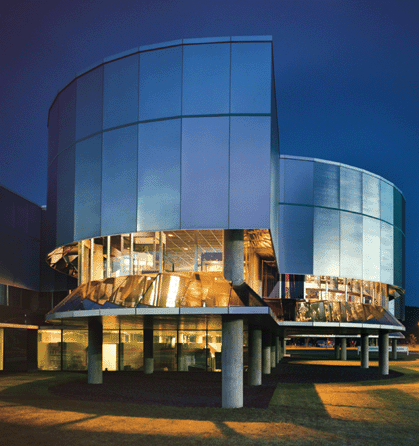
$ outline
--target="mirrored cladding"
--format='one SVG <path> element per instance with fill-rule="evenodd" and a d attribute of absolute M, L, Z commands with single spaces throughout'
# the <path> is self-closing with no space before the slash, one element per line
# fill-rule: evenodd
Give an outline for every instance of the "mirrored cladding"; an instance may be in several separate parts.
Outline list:
<path fill-rule="evenodd" d="M 340 275 L 344 277 L 350 277 L 362 279 L 363 269 L 362 255 L 363 231 L 363 216 L 344 212 L 340 212 Z"/>
<path fill-rule="evenodd" d="M 360 171 L 343 167 L 340 167 L 340 209 L 361 213 L 362 211 L 362 174 Z"/>
<path fill-rule="evenodd" d="M 76 122 L 76 139 L 78 140 L 94 133 L 102 130 L 103 110 L 103 66 L 100 66 L 77 79 Z"/>
<path fill-rule="evenodd" d="M 101 202 L 102 218 L 102 234 L 114 234 L 128 232 L 134 232 L 136 228 L 137 190 L 137 138 L 138 126 L 134 125 L 103 133 L 102 183 L 102 198 Z"/>
<path fill-rule="evenodd" d="M 394 199 L 393 196 L 393 187 L 385 181 L 380 181 L 380 207 L 381 219 L 389 223 L 393 223 L 393 211 L 394 207 L 393 204 Z"/>
<path fill-rule="evenodd" d="M 397 189 L 393 188 L 394 196 L 393 194 L 394 200 L 393 199 L 394 205 L 394 219 L 393 217 L 394 226 L 399 229 L 402 230 L 403 224 L 403 198 L 401 194 Z"/>
<path fill-rule="evenodd" d="M 272 60 L 272 46 L 270 42 L 262 43 L 231 43 L 231 113 L 271 113 L 271 82 Z"/>
<path fill-rule="evenodd" d="M 188 45 L 183 47 L 183 87 L 182 110 L 183 115 L 216 114 L 225 114 L 229 113 L 230 86 L 230 44 L 226 43 L 220 44 Z"/>
<path fill-rule="evenodd" d="M 380 251 L 381 255 L 381 282 L 389 284 L 393 283 L 394 277 L 394 269 L 393 258 L 394 254 L 393 247 L 394 249 L 393 232 L 393 226 L 384 222 L 381 222 L 381 247 Z"/>
<path fill-rule="evenodd" d="M 229 117 L 215 117 L 213 118 L 183 118 L 182 125 L 181 210 L 181 229 L 214 228 L 228 228 L 228 194 L 229 172 Z"/>
<path fill-rule="evenodd" d="M 139 63 L 139 55 L 137 54 L 104 65 L 103 119 L 103 128 L 105 129 L 122 125 L 138 121 L 138 105 Z"/>
<path fill-rule="evenodd" d="M 380 180 L 377 178 L 367 174 L 363 173 L 362 176 L 363 198 L 363 213 L 380 219 Z"/>
<path fill-rule="evenodd" d="M 101 192 L 102 170 L 102 135 L 100 134 L 76 144 L 75 186 L 75 240 L 80 240 L 94 237 L 100 234 L 101 224 Z"/>
<path fill-rule="evenodd" d="M 139 120 L 145 120 L 154 119 L 181 115 L 182 68 L 182 46 L 145 52 L 140 54 L 140 76 L 139 99 Z"/>
<path fill-rule="evenodd" d="M 51 108 L 49 113 L 48 126 L 48 167 L 55 158 L 58 152 L 59 123 L 58 117 L 59 115 L 59 103 L 58 98 L 53 104 Z"/>
<path fill-rule="evenodd" d="M 404 237 L 400 230 L 394 227 L 393 231 L 394 243 L 394 284 L 399 287 L 404 288 L 404 267 L 403 263 L 404 255 Z"/>
<path fill-rule="evenodd" d="M 230 117 L 230 228 L 269 228 L 270 196 L 270 142 L 271 134 L 270 117 Z"/>
<path fill-rule="evenodd" d="M 169 229 L 180 229 L 180 163 L 181 119 L 146 123 L 139 125 L 138 200 L 137 231 L 154 230 L 158 228 L 162 230 Z"/>
<path fill-rule="evenodd" d="M 337 209 L 339 208 L 340 170 L 339 166 L 331 164 L 322 163 L 318 162 L 314 162 L 314 205 L 328 207 Z"/>
<path fill-rule="evenodd" d="M 314 241 L 313 264 L 313 273 L 316 275 L 324 275 L 339 276 L 340 267 L 339 244 L 339 211 L 320 208 L 314 208 L 314 226 L 313 237 Z"/>
<path fill-rule="evenodd" d="M 363 219 L 363 276 L 364 280 L 380 281 L 380 221 L 375 219 L 364 216 Z"/>
<path fill-rule="evenodd" d="M 291 203 L 304 204 L 313 205 L 313 162 L 300 160 L 284 159 L 285 167 L 285 203 Z"/>
<path fill-rule="evenodd" d="M 59 127 L 58 144 L 58 152 L 62 151 L 75 142 L 76 118 L 76 81 L 73 81 L 70 85 L 65 88 L 61 93 L 58 100 L 59 106 L 58 119 Z"/>

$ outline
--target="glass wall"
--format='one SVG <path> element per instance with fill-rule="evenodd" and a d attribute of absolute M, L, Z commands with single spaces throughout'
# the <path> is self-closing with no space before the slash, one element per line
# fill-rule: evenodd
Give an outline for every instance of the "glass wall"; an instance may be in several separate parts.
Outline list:
<path fill-rule="evenodd" d="M 62 370 L 87 370 L 87 358 L 88 338 L 88 334 L 87 330 L 68 329 L 64 329 L 62 333 Z"/>
<path fill-rule="evenodd" d="M 62 344 L 62 330 L 55 330 L 51 329 L 45 330 L 40 329 L 38 332 L 38 369 L 43 370 L 61 370 L 61 362 L 62 352 L 61 348 Z"/>

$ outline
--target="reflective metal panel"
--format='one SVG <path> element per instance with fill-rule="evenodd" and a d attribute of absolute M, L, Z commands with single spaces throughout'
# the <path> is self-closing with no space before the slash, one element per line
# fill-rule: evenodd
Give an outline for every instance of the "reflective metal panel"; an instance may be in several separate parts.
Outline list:
<path fill-rule="evenodd" d="M 375 219 L 364 216 L 363 219 L 363 279 L 365 280 L 380 281 L 380 221 Z"/>
<path fill-rule="evenodd" d="M 76 108 L 77 112 L 76 117 L 76 139 L 78 140 L 101 130 L 102 126 L 103 100 L 103 66 L 100 66 L 77 79 L 77 93 Z"/>
<path fill-rule="evenodd" d="M 375 217 L 380 218 L 380 180 L 364 173 L 362 175 L 363 197 L 363 213 Z"/>
<path fill-rule="evenodd" d="M 362 173 L 359 171 L 342 167 L 340 169 L 340 209 L 347 210 L 362 213 Z"/>
<path fill-rule="evenodd" d="M 393 229 L 394 231 L 393 235 L 394 237 L 394 284 L 400 287 L 404 287 L 403 280 L 403 239 L 404 237 L 400 230 L 394 227 Z"/>
<path fill-rule="evenodd" d="M 324 275 L 339 276 L 339 211 L 320 208 L 314 208 L 314 226 L 313 237 L 314 241 L 313 274 L 318 275 Z"/>
<path fill-rule="evenodd" d="M 75 231 L 74 240 L 81 240 L 94 237 L 100 235 L 101 223 L 101 191 L 102 169 L 102 135 L 100 134 L 76 144 L 75 186 L 75 210 L 74 214 L 75 222 Z"/>
<path fill-rule="evenodd" d="M 362 278 L 363 268 L 363 257 L 362 250 L 363 238 L 362 234 L 363 226 L 363 216 L 344 212 L 340 212 L 340 275 L 344 277 Z"/>
<path fill-rule="evenodd" d="M 230 72 L 230 43 L 224 43 L 222 44 L 188 45 L 183 47 L 183 87 L 182 110 L 183 115 L 202 114 L 223 114 L 229 112 Z"/>
<path fill-rule="evenodd" d="M 102 200 L 101 204 L 102 214 L 102 234 L 115 234 L 127 232 L 135 232 L 136 228 L 137 186 L 137 126 L 131 126 L 104 133 L 103 138 L 102 181 Z"/>
<path fill-rule="evenodd" d="M 270 117 L 231 117 L 230 122 L 230 211 L 229 228 L 269 228 L 270 202 L 270 129 Z"/>
<path fill-rule="evenodd" d="M 393 223 L 393 187 L 384 181 L 380 181 L 380 198 L 381 204 L 380 208 L 381 214 L 381 219 L 389 223 Z"/>
<path fill-rule="evenodd" d="M 58 152 L 62 151 L 70 145 L 74 143 L 75 139 L 76 119 L 76 82 L 74 81 L 61 92 L 58 99 L 59 107 L 58 120 L 59 124 L 58 145 Z"/>
<path fill-rule="evenodd" d="M 138 54 L 108 63 L 104 66 L 104 82 L 103 105 L 103 128 L 105 129 L 137 121 L 138 119 L 138 106 L 139 58 Z"/>
<path fill-rule="evenodd" d="M 284 160 L 285 166 L 285 203 L 292 203 L 313 205 L 313 162 L 297 160 L 286 159 Z"/>
<path fill-rule="evenodd" d="M 268 43 L 235 43 L 231 44 L 231 113 L 271 113 L 271 82 L 272 60 L 272 44 Z"/>
<path fill-rule="evenodd" d="M 180 229 L 180 156 L 181 120 L 172 120 L 146 123 L 139 125 L 139 151 L 138 174 L 138 208 L 137 231 Z"/>
<path fill-rule="evenodd" d="M 393 247 L 393 226 L 384 222 L 381 222 L 381 277 L 380 282 L 388 284 L 393 284 L 394 276 L 394 269 L 393 258 L 394 254 Z"/>
<path fill-rule="evenodd" d="M 229 167 L 229 117 L 218 117 L 216 118 L 188 118 L 182 120 L 182 147 L 181 188 L 181 229 L 212 228 L 228 228 L 228 189 Z"/>
<path fill-rule="evenodd" d="M 339 195 L 340 171 L 339 166 L 324 163 L 314 162 L 314 205 L 335 208 L 339 208 Z"/>
<path fill-rule="evenodd" d="M 140 54 L 140 76 L 139 99 L 139 119 L 144 120 L 153 119 L 171 116 L 180 116 L 181 112 L 182 68 L 182 46 L 152 51 L 144 52 Z"/>
<path fill-rule="evenodd" d="M 403 222 L 403 198 L 401 194 L 397 189 L 393 188 L 394 194 L 394 216 L 393 220 L 395 227 L 402 230 Z"/>

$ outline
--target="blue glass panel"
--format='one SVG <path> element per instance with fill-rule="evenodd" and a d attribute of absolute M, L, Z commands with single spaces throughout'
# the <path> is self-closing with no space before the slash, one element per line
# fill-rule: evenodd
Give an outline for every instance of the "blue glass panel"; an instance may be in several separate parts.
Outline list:
<path fill-rule="evenodd" d="M 362 175 L 363 195 L 363 213 L 380 219 L 380 180 L 367 174 L 363 173 Z"/>
<path fill-rule="evenodd" d="M 282 205 L 280 212 L 281 220 L 280 225 L 282 229 L 280 232 L 279 244 L 282 249 L 282 265 L 280 261 L 280 272 L 291 274 L 313 274 L 313 207 L 292 206 Z"/>
<path fill-rule="evenodd" d="M 271 82 L 272 60 L 272 46 L 270 42 L 264 42 L 260 43 L 231 43 L 231 113 L 271 113 Z"/>
<path fill-rule="evenodd" d="M 403 278 L 403 235 L 400 230 L 394 227 L 393 229 L 394 231 L 393 235 L 394 237 L 394 284 L 400 287 L 404 287 Z"/>
<path fill-rule="evenodd" d="M 339 276 L 339 217 L 339 211 L 320 208 L 314 208 L 314 217 L 313 244 L 314 248 L 313 263 L 313 275 L 327 275 L 337 277 Z"/>
<path fill-rule="evenodd" d="M 56 230 L 57 208 L 57 158 L 48 166 L 48 179 L 47 200 L 46 221 L 46 225 L 45 232 L 48 236 L 46 240 L 47 249 L 51 250 L 56 247 Z"/>
<path fill-rule="evenodd" d="M 183 88 L 182 111 L 182 115 L 205 114 L 220 114 L 229 112 L 230 70 L 230 43 L 218 44 L 189 45 L 183 47 Z"/>
<path fill-rule="evenodd" d="M 402 229 L 403 223 L 403 198 L 401 194 L 397 189 L 393 188 L 394 194 L 394 215 L 393 222 L 396 228 Z"/>
<path fill-rule="evenodd" d="M 230 213 L 229 228 L 270 228 L 270 156 L 270 141 L 271 135 L 270 128 L 270 117 L 231 117 L 230 126 Z"/>
<path fill-rule="evenodd" d="M 308 161 L 285 159 L 285 203 L 292 203 L 313 205 L 313 162 Z"/>
<path fill-rule="evenodd" d="M 340 212 L 340 276 L 345 277 L 362 279 L 363 269 L 363 255 L 362 251 L 363 239 L 362 231 L 363 231 L 363 216 L 344 212 Z"/>
<path fill-rule="evenodd" d="M 380 282 L 380 221 L 375 219 L 363 216 L 363 280 Z"/>
<path fill-rule="evenodd" d="M 77 79 L 77 99 L 76 106 L 77 110 L 76 125 L 76 139 L 78 140 L 101 130 L 102 129 L 103 99 L 103 66 L 100 66 Z"/>
<path fill-rule="evenodd" d="M 102 170 L 102 135 L 100 134 L 76 144 L 75 188 L 75 240 L 81 240 L 96 237 L 100 235 L 101 218 L 101 192 Z"/>
<path fill-rule="evenodd" d="M 139 102 L 139 120 L 145 120 L 173 116 L 180 116 L 181 112 L 182 70 L 182 46 L 176 47 L 142 53 L 140 56 L 140 79 Z"/>
<path fill-rule="evenodd" d="M 137 231 L 180 229 L 180 153 L 181 119 L 173 120 L 146 123 L 139 125 L 139 151 L 138 174 L 138 200 Z"/>
<path fill-rule="evenodd" d="M 314 162 L 314 204 L 317 206 L 321 206 L 335 208 L 339 208 L 339 195 L 340 171 L 339 166 L 324 163 Z"/>
<path fill-rule="evenodd" d="M 228 189 L 229 167 L 229 117 L 218 117 L 216 118 L 188 118 L 182 120 L 182 155 L 181 178 L 181 229 L 212 228 L 228 228 Z"/>
<path fill-rule="evenodd" d="M 380 208 L 381 214 L 381 219 L 389 223 L 393 223 L 393 187 L 389 184 L 383 181 L 380 181 L 380 200 L 381 204 Z"/>
<path fill-rule="evenodd" d="M 102 213 L 102 225 L 101 230 L 103 235 L 117 234 L 136 231 L 137 187 L 137 135 L 138 129 L 135 125 L 103 133 L 102 170 L 102 201 L 101 205 Z"/>
<path fill-rule="evenodd" d="M 57 98 L 50 109 L 48 123 L 48 164 L 49 166 L 56 156 L 58 152 L 58 145 L 59 125 L 58 116 L 59 102 Z"/>
<path fill-rule="evenodd" d="M 61 92 L 58 99 L 59 107 L 58 120 L 59 124 L 58 147 L 58 152 L 62 151 L 75 142 L 76 114 L 76 82 L 74 81 Z"/>
<path fill-rule="evenodd" d="M 74 239 L 74 196 L 75 174 L 75 146 L 72 147 L 59 154 L 57 161 L 57 245 L 60 246 L 72 242 Z"/>
<path fill-rule="evenodd" d="M 340 169 L 340 209 L 347 210 L 362 213 L 362 173 L 359 171 L 342 167 Z"/>
<path fill-rule="evenodd" d="M 394 256 L 393 243 L 393 226 L 384 222 L 381 222 L 381 277 L 380 282 L 388 284 L 393 284 L 394 276 L 394 265 L 393 260 Z"/>
<path fill-rule="evenodd" d="M 137 54 L 122 59 L 107 63 L 104 68 L 103 119 L 103 128 L 105 129 L 138 121 L 138 94 L 139 72 L 139 55 Z"/>

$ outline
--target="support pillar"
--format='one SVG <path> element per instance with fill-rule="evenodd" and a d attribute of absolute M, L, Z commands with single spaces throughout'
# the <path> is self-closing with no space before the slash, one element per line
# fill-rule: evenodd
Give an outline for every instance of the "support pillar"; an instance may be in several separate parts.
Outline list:
<path fill-rule="evenodd" d="M 249 335 L 249 363 L 248 380 L 248 384 L 252 386 L 258 386 L 262 384 L 262 331 L 259 329 L 251 329 Z"/>
<path fill-rule="evenodd" d="M 369 338 L 368 334 L 361 334 L 361 346 L 360 344 L 361 350 L 360 352 L 361 356 L 361 368 L 365 369 L 369 368 Z"/>
<path fill-rule="evenodd" d="M 269 331 L 263 331 L 262 338 L 262 373 L 265 374 L 270 374 L 271 372 L 271 332 Z"/>
<path fill-rule="evenodd" d="M 342 361 L 346 361 L 347 359 L 347 339 L 345 338 L 341 338 L 341 359 Z"/>
<path fill-rule="evenodd" d="M 223 316 L 222 325 L 222 408 L 239 408 L 243 407 L 243 320 L 238 318 L 232 318 Z"/>
<path fill-rule="evenodd" d="M 335 352 L 335 359 L 338 360 L 340 359 L 340 338 L 335 338 L 335 344 L 334 348 Z"/>
<path fill-rule="evenodd" d="M 276 366 L 276 342 L 275 337 L 272 333 L 271 342 L 271 369 L 274 369 Z"/>
<path fill-rule="evenodd" d="M 394 338 L 390 341 L 392 341 L 392 360 L 397 360 L 397 340 L 398 339 Z"/>
<path fill-rule="evenodd" d="M 149 328 L 144 328 L 144 374 L 152 374 L 154 371 L 154 367 L 153 344 L 153 329 Z"/>
<path fill-rule="evenodd" d="M 239 285 L 243 283 L 244 279 L 244 230 L 224 230 L 223 235 L 223 249 L 224 271 L 224 276 L 226 280 L 231 281 L 235 285 Z"/>
<path fill-rule="evenodd" d="M 389 350 L 388 346 L 389 336 L 388 332 L 385 332 L 381 330 L 380 329 L 378 341 L 379 345 L 379 363 L 380 373 L 383 375 L 388 375 L 389 373 Z"/>
<path fill-rule="evenodd" d="M 102 363 L 103 334 L 103 327 L 100 318 L 90 317 L 88 320 L 88 384 L 102 384 L 103 380 Z"/>
<path fill-rule="evenodd" d="M 282 340 L 283 339 L 278 336 L 276 336 L 276 348 L 277 356 L 276 361 L 278 365 L 279 363 L 283 357 L 283 353 L 282 348 L 283 347 Z"/>
<path fill-rule="evenodd" d="M 282 356 L 283 358 L 286 354 L 286 340 L 284 337 L 282 340 Z"/>

